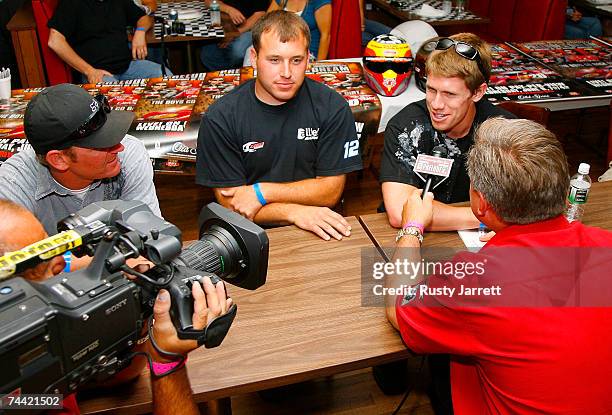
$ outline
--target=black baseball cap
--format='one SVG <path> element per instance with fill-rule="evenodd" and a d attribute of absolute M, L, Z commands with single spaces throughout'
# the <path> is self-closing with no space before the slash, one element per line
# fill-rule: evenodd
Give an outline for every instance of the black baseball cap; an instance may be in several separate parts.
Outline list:
<path fill-rule="evenodd" d="M 46 88 L 34 97 L 27 105 L 24 118 L 24 128 L 26 137 L 37 154 L 45 154 L 51 150 L 60 150 L 75 146 L 85 148 L 106 148 L 114 146 L 121 142 L 130 127 L 133 117 L 133 113 L 125 111 L 113 111 L 103 108 L 101 103 L 93 97 L 84 89 L 74 84 L 61 84 Z"/>

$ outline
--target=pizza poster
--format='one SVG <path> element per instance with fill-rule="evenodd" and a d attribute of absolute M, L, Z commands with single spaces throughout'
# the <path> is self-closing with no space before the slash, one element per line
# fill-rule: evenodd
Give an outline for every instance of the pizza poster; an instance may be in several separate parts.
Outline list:
<path fill-rule="evenodd" d="M 201 87 L 206 75 L 205 73 L 153 78 L 149 79 L 134 109 L 134 120 L 128 133 L 140 139 L 145 145 L 151 158 L 179 158 L 195 161 L 197 135 L 199 124 L 199 116 L 193 115 L 193 109 L 201 90 Z"/>
<path fill-rule="evenodd" d="M 576 97 L 583 96 L 584 92 L 580 87 L 570 80 L 564 78 L 561 74 L 533 58 L 519 51 L 508 44 L 493 44 L 492 48 L 492 71 L 485 97 L 492 102 L 515 101 L 534 101 Z"/>
<path fill-rule="evenodd" d="M 588 95 L 612 94 L 612 48 L 607 44 L 596 39 L 582 39 L 580 40 L 556 40 L 519 43 L 510 44 L 523 53 L 545 64 L 565 77 L 576 81 Z"/>
<path fill-rule="evenodd" d="M 105 95 L 110 105 L 111 109 L 122 111 L 134 111 L 137 104 L 144 92 L 148 83 L 148 79 L 139 79 L 135 80 L 131 80 L 114 82 L 110 83 L 84 84 L 82 86 L 90 95 L 95 96 L 99 94 Z"/>
<path fill-rule="evenodd" d="M 0 164 L 7 159 L 18 152 L 31 147 L 25 137 L 23 121 L 26 107 L 30 100 L 44 88 L 29 88 L 25 89 L 12 90 L 10 101 L 4 103 L 0 103 Z"/>
<path fill-rule="evenodd" d="M 202 84 L 200 93 L 197 99 L 193 110 L 194 116 L 201 116 L 215 100 L 217 100 L 231 91 L 240 84 L 241 73 L 241 69 L 231 69 L 227 70 L 217 71 L 207 73 L 205 78 Z"/>

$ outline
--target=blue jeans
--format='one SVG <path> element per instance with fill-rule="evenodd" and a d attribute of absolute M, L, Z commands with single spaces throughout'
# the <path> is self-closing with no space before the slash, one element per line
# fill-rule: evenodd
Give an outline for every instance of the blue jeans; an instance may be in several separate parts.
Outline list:
<path fill-rule="evenodd" d="M 115 74 L 112 76 L 103 76 L 103 82 L 113 82 L 125 80 L 160 77 L 162 76 L 161 65 L 151 61 L 145 60 L 132 60 L 127 70 L 121 74 Z M 166 70 L 166 75 L 171 76 L 172 74 L 168 67 Z"/>
<path fill-rule="evenodd" d="M 602 26 L 600 21 L 597 17 L 593 16 L 583 16 L 578 22 L 566 21 L 565 28 L 565 39 L 585 39 L 591 36 L 601 36 L 603 33 Z"/>
<path fill-rule="evenodd" d="M 208 71 L 215 71 L 227 69 L 240 68 L 243 62 L 244 56 L 247 50 L 252 43 L 252 35 L 250 31 L 247 31 L 235 39 L 225 48 L 221 48 L 215 43 L 205 44 L 201 49 L 201 62 Z"/>
<path fill-rule="evenodd" d="M 389 34 L 392 29 L 384 24 L 372 20 L 366 19 L 365 22 L 365 29 L 362 34 L 362 45 L 363 47 L 367 46 L 367 43 L 375 37 L 382 34 Z"/>

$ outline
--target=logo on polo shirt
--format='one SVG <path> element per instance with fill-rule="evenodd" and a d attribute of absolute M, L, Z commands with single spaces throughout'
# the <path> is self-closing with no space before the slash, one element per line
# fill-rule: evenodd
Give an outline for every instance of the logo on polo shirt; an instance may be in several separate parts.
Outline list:
<path fill-rule="evenodd" d="M 318 136 L 319 128 L 298 128 L 297 133 L 297 139 L 300 140 L 317 140 Z"/>
<path fill-rule="evenodd" d="M 265 142 L 260 142 L 252 141 L 244 144 L 242 148 L 243 148 L 243 152 L 248 153 L 252 153 L 259 149 L 263 148 L 265 144 Z"/>

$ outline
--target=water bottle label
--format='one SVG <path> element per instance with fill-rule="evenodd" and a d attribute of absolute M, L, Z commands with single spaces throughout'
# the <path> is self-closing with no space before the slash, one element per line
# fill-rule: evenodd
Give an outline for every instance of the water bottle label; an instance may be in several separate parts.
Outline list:
<path fill-rule="evenodd" d="M 570 192 L 568 196 L 569 202 L 573 204 L 583 204 L 587 202 L 587 200 L 589 189 L 580 189 L 572 186 L 570 189 Z"/>

